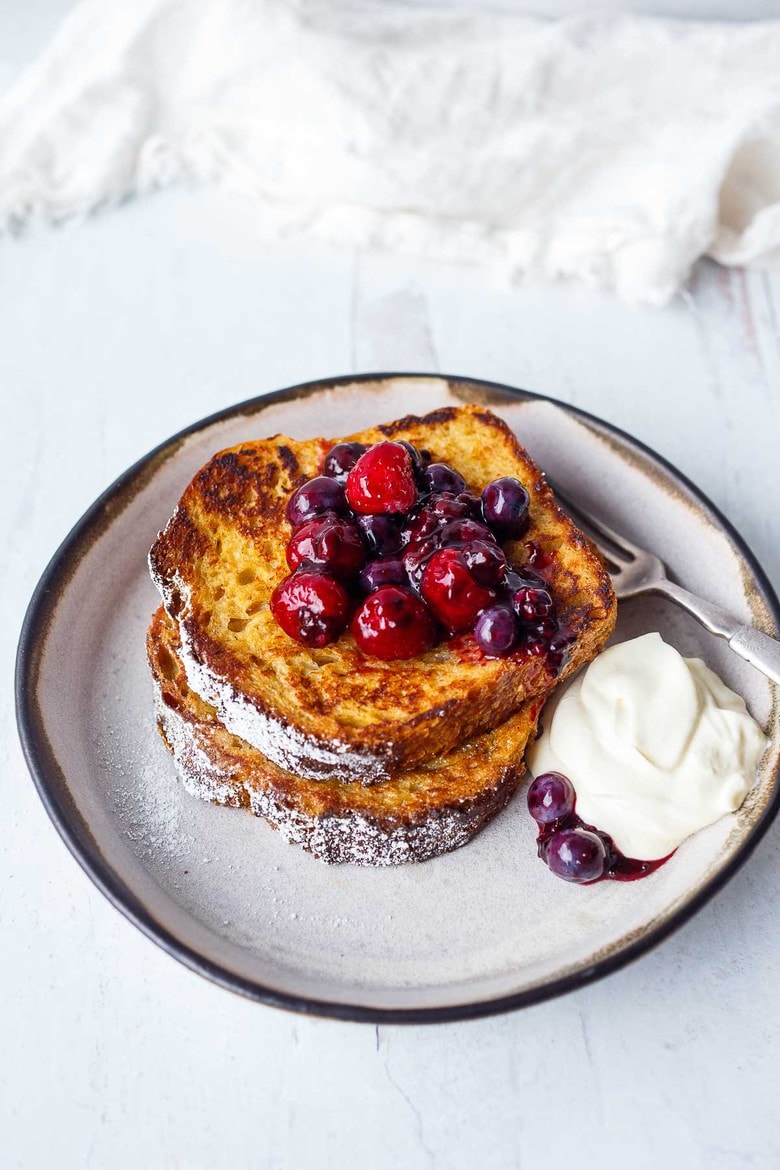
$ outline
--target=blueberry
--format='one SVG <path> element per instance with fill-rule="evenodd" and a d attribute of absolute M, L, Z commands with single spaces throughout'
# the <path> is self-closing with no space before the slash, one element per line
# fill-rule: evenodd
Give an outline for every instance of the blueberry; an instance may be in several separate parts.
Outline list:
<path fill-rule="evenodd" d="M 334 479 L 323 475 L 309 480 L 296 490 L 287 502 L 286 515 L 293 527 L 297 527 L 316 517 L 323 515 L 327 512 L 344 513 L 346 509 L 344 487 Z"/>
<path fill-rule="evenodd" d="M 423 455 L 414 445 L 407 441 L 401 440 L 400 445 L 404 447 L 409 453 L 412 460 L 412 464 L 415 478 L 419 485 L 424 488 L 425 480 L 425 469 L 426 465 L 424 461 Z"/>
<path fill-rule="evenodd" d="M 373 555 L 384 556 L 399 552 L 403 544 L 403 539 L 400 527 L 396 521 L 387 515 L 380 514 L 376 515 L 360 515 L 356 517 L 357 523 L 364 535 L 370 551 Z"/>
<path fill-rule="evenodd" d="M 486 654 L 498 657 L 506 656 L 513 650 L 518 640 L 518 632 L 517 623 L 513 613 L 507 606 L 495 605 L 487 609 L 478 617 L 474 630 L 477 643 Z"/>
<path fill-rule="evenodd" d="M 424 511 L 446 520 L 461 518 L 467 518 L 482 521 L 480 502 L 478 498 L 467 492 L 462 492 L 455 494 L 448 492 L 442 492 L 429 499 L 424 507 Z"/>
<path fill-rule="evenodd" d="M 514 477 L 502 477 L 487 485 L 482 494 L 482 509 L 485 522 L 503 539 L 516 539 L 523 535 L 528 526 L 530 497 L 523 485 Z"/>
<path fill-rule="evenodd" d="M 408 577 L 402 560 L 397 557 L 385 557 L 365 564 L 360 574 L 358 583 L 360 588 L 364 593 L 369 594 L 384 585 L 408 585 Z"/>
<path fill-rule="evenodd" d="M 549 772 L 538 775 L 529 788 L 527 799 L 528 807 L 532 817 L 538 824 L 547 825 L 568 816 L 575 810 L 575 792 L 571 781 L 559 772 Z"/>
<path fill-rule="evenodd" d="M 501 585 L 507 570 L 507 563 L 504 553 L 493 540 L 489 541 L 478 539 L 465 544 L 462 549 L 463 555 L 472 574 L 479 583 L 495 588 Z"/>
<path fill-rule="evenodd" d="M 364 444 L 357 442 L 343 442 L 337 444 L 328 452 L 323 463 L 322 475 L 335 479 L 341 483 L 345 483 L 349 472 L 367 448 Z"/>
<path fill-rule="evenodd" d="M 423 473 L 422 486 L 431 492 L 440 493 L 444 492 L 456 495 L 465 491 L 466 483 L 462 476 L 444 463 L 431 463 Z"/>
<path fill-rule="evenodd" d="M 405 545 L 414 541 L 427 538 L 440 531 L 446 522 L 439 516 L 431 512 L 428 507 L 424 506 L 415 511 L 404 523 L 402 529 L 402 540 Z"/>
<path fill-rule="evenodd" d="M 564 829 L 552 834 L 547 844 L 545 854 L 547 865 L 554 874 L 569 882 L 582 883 L 594 881 L 603 876 L 606 864 L 606 852 L 603 840 L 595 833 L 580 827 L 572 829 Z"/>

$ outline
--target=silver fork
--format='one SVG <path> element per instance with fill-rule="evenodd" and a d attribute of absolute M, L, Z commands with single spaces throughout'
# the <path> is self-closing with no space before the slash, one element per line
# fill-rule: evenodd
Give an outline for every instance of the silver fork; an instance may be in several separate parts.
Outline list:
<path fill-rule="evenodd" d="M 570 501 L 551 483 L 560 504 L 586 536 L 594 543 L 608 564 L 615 592 L 620 601 L 650 593 L 663 595 L 688 612 L 711 633 L 727 640 L 730 648 L 776 683 L 780 684 L 780 642 L 752 626 L 744 624 L 723 609 L 691 593 L 668 578 L 665 565 L 658 556 L 635 545 L 591 513 Z"/>

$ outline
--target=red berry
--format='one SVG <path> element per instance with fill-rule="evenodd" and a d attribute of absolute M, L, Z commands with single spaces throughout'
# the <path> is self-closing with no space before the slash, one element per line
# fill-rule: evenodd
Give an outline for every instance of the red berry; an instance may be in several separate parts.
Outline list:
<path fill-rule="evenodd" d="M 479 520 L 479 501 L 465 492 L 455 496 L 451 493 L 443 493 L 427 500 L 419 509 L 416 514 L 407 524 L 406 531 L 410 540 L 421 539 L 447 527 L 449 522 L 461 519 Z M 494 539 L 492 532 L 486 528 L 487 538 Z"/>
<path fill-rule="evenodd" d="M 409 590 L 396 585 L 383 585 L 366 599 L 357 611 L 351 625 L 351 632 L 359 648 L 366 654 L 385 660 L 412 658 L 424 652 L 433 646 L 436 640 L 436 623 L 424 602 Z"/>
<path fill-rule="evenodd" d="M 550 641 L 557 630 L 557 623 L 554 618 L 545 617 L 524 626 L 528 637 L 535 637 L 544 640 Z"/>
<path fill-rule="evenodd" d="M 548 648 L 545 642 L 537 639 L 533 639 L 524 643 L 522 648 L 526 657 L 530 657 L 547 658 L 548 654 Z"/>
<path fill-rule="evenodd" d="M 415 505 L 418 494 L 411 455 L 407 449 L 398 442 L 380 442 L 371 447 L 363 454 L 349 473 L 346 484 L 346 494 L 349 505 L 356 513 L 366 514 L 406 513 Z"/>
<path fill-rule="evenodd" d="M 435 496 L 425 506 L 432 512 L 447 519 L 454 519 L 462 517 L 467 517 L 472 519 L 481 520 L 481 514 L 480 499 L 467 492 L 453 494 L 447 491 Z"/>
<path fill-rule="evenodd" d="M 366 559 L 366 549 L 359 532 L 351 522 L 331 514 L 308 522 L 294 532 L 287 546 L 287 561 L 290 568 L 295 570 L 304 565 L 328 572 L 343 580 L 348 580 L 357 576 Z"/>
<path fill-rule="evenodd" d="M 480 613 L 495 600 L 495 593 L 477 583 L 472 575 L 460 550 L 449 548 L 435 552 L 426 566 L 422 579 L 422 594 L 436 617 L 453 633 L 472 630 Z"/>
<path fill-rule="evenodd" d="M 512 594 L 512 604 L 517 614 L 524 622 L 531 624 L 550 617 L 553 613 L 554 603 L 551 595 L 547 589 L 523 585 Z"/>
<path fill-rule="evenodd" d="M 282 581 L 271 597 L 270 606 L 273 616 L 279 625 L 289 636 L 306 645 L 319 648 L 335 640 L 346 627 L 350 605 L 348 596 L 342 585 L 332 578 L 320 573 L 303 571 L 293 574 Z"/>

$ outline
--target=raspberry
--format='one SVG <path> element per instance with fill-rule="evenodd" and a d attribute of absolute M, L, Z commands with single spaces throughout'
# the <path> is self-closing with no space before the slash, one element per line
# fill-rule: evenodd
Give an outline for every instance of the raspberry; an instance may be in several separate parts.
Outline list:
<path fill-rule="evenodd" d="M 346 484 L 346 494 L 349 505 L 357 513 L 368 514 L 407 513 L 417 501 L 418 490 L 415 481 L 413 463 L 408 450 L 399 443 L 381 442 L 371 447 L 363 454 L 349 473 Z"/>

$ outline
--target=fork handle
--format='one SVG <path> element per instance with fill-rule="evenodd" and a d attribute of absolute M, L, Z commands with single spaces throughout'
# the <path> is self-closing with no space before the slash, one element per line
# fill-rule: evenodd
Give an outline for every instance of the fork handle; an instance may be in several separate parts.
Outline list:
<path fill-rule="evenodd" d="M 752 626 L 742 625 L 728 641 L 730 648 L 776 683 L 780 684 L 780 642 Z"/>
<path fill-rule="evenodd" d="M 749 625 L 745 625 L 721 608 L 696 596 L 668 579 L 657 584 L 657 591 L 666 596 L 688 612 L 712 633 L 727 640 L 731 649 L 776 683 L 780 684 L 780 641 Z"/>

